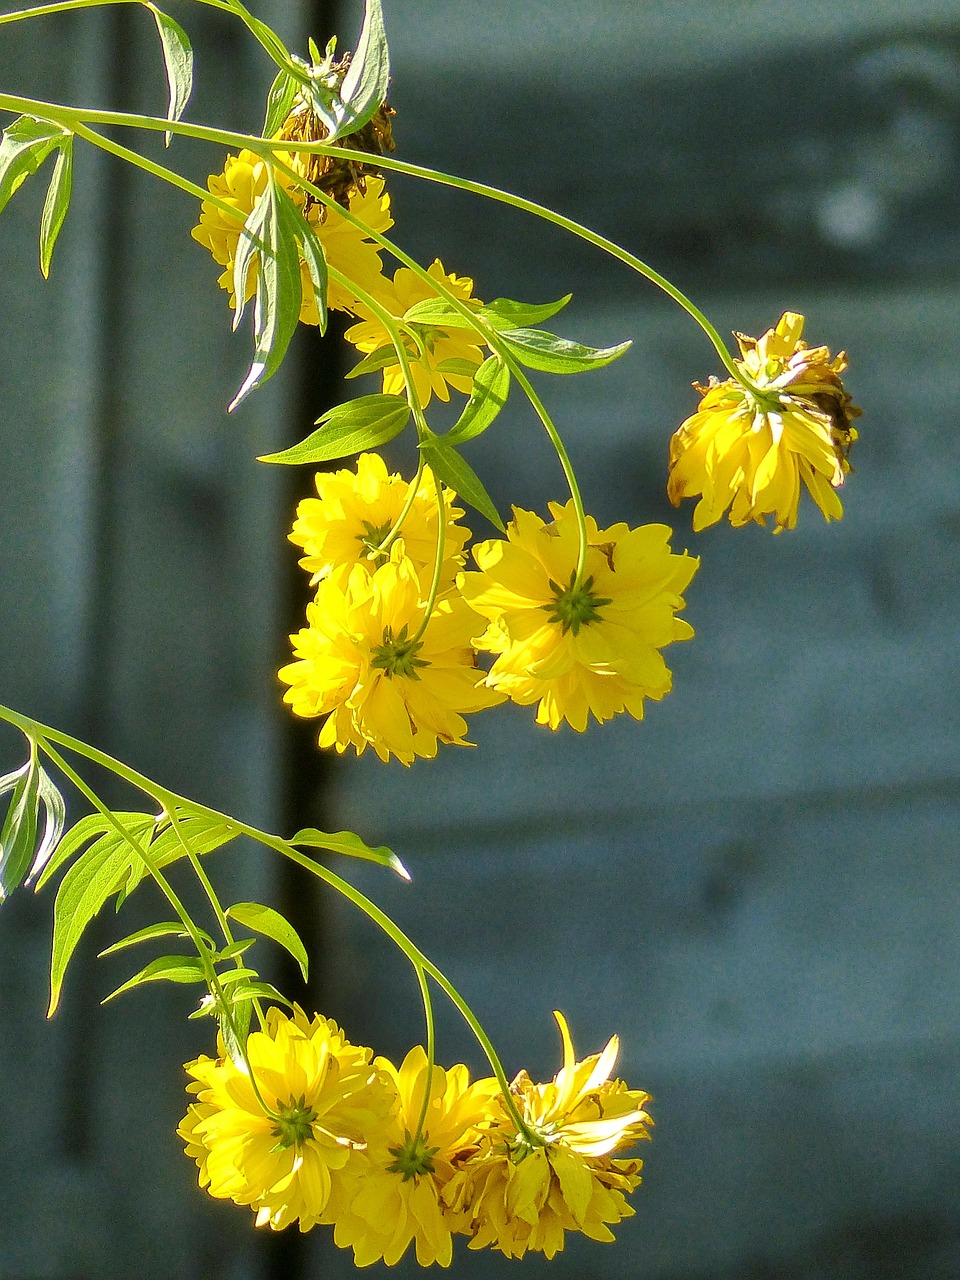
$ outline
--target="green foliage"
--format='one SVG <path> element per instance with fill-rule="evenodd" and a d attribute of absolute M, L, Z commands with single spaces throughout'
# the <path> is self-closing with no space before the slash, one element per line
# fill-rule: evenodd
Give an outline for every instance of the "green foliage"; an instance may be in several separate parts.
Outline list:
<path fill-rule="evenodd" d="M 152 14 L 156 23 L 161 43 L 169 94 L 167 119 L 175 122 L 181 118 L 192 93 L 193 85 L 193 52 L 189 38 L 183 28 L 173 19 L 149 2 L 145 6 Z M 172 134 L 168 131 L 164 136 L 166 146 L 170 145 Z"/>
<path fill-rule="evenodd" d="M 625 353 L 633 343 L 629 341 L 607 348 L 594 348 L 535 329 L 518 328 L 502 332 L 501 337 L 510 352 L 521 363 L 533 369 L 556 374 L 571 374 L 604 367 Z"/>
<path fill-rule="evenodd" d="M 49 154 L 68 136 L 68 132 L 59 125 L 27 116 L 21 116 L 4 130 L 0 144 L 0 212 L 4 209 L 9 200 L 27 178 L 37 171 Z"/>
<path fill-rule="evenodd" d="M 364 20 L 354 55 L 341 87 L 340 102 L 333 104 L 335 126 L 329 141 L 347 136 L 363 127 L 373 116 L 386 98 L 389 85 L 390 71 L 389 55 L 380 0 L 366 0 Z"/>
<path fill-rule="evenodd" d="M 278 943 L 297 961 L 305 982 L 308 977 L 308 957 L 303 943 L 295 929 L 284 916 L 272 908 L 256 903 L 238 903 L 226 909 L 227 917 Z"/>
<path fill-rule="evenodd" d="M 104 998 L 101 1003 L 106 1003 L 122 993 L 150 982 L 168 981 L 180 984 L 206 982 L 206 973 L 202 960 L 197 956 L 172 955 L 160 957 L 154 960 Z"/>
<path fill-rule="evenodd" d="M 446 443 L 446 437 L 434 437 L 421 441 L 419 449 L 435 474 L 465 502 L 478 511 L 500 531 L 504 531 L 505 527 L 493 502 L 476 473 L 457 451 Z"/>
<path fill-rule="evenodd" d="M 190 936 L 182 922 L 159 922 L 136 931 L 117 941 L 98 953 L 98 958 L 102 958 L 115 953 L 130 946 L 162 937 L 175 936 L 186 938 Z M 213 943 L 208 934 L 201 934 L 212 949 Z"/>
<path fill-rule="evenodd" d="M 73 135 L 67 135 L 59 146 L 58 153 L 42 212 L 40 232 L 40 264 L 42 275 L 46 279 L 49 275 L 53 250 L 68 211 L 72 191 Z"/>
<path fill-rule="evenodd" d="M 280 129 L 292 107 L 299 87 L 298 80 L 282 69 L 275 78 L 267 95 L 264 123 L 262 133 L 265 138 L 272 138 Z"/>
<path fill-rule="evenodd" d="M 285 234 L 294 238 L 307 265 L 314 289 L 319 318 L 319 333 L 325 334 L 328 321 L 327 300 L 328 278 L 327 266 L 322 243 L 314 228 L 306 219 L 300 209 L 282 188 L 278 188 L 280 213 L 286 224 Z"/>
<path fill-rule="evenodd" d="M 380 446 L 396 436 L 404 429 L 410 417 L 410 408 L 404 396 L 377 394 L 358 398 L 331 409 L 318 420 L 320 429 L 289 449 L 258 458 L 261 462 L 293 465 L 321 463 Z"/>
<path fill-rule="evenodd" d="M 11 792 L 11 798 L 0 832 L 0 903 L 25 881 L 29 883 L 41 873 L 62 835 L 65 819 L 65 808 L 62 796 L 38 760 L 35 744 L 31 743 L 29 760 L 20 768 L 0 778 L 0 795 Z M 43 826 L 40 830 L 41 809 L 43 813 Z"/>
<path fill-rule="evenodd" d="M 356 834 L 346 831 L 334 833 L 326 833 L 315 828 L 303 828 L 291 837 L 287 843 L 297 846 L 319 848 L 346 856 L 374 862 L 391 869 L 402 878 L 409 881 L 410 875 L 402 862 L 396 854 L 386 846 L 371 847 L 364 843 Z"/>
<path fill-rule="evenodd" d="M 497 299 L 471 312 L 476 319 L 484 322 L 496 330 L 507 330 L 538 324 L 558 313 L 570 300 L 573 295 L 569 294 L 554 302 L 543 304 L 527 304 L 504 298 Z M 444 297 L 432 296 L 421 300 L 409 307 L 403 317 L 404 323 L 414 323 L 427 326 L 441 326 L 445 328 L 475 328 L 471 320 Z"/>
<path fill-rule="evenodd" d="M 498 356 L 491 356 L 480 366 L 474 377 L 471 396 L 454 426 L 441 437 L 446 446 L 459 445 L 478 436 L 490 426 L 506 402 L 510 387 L 510 373 L 508 368 Z"/>

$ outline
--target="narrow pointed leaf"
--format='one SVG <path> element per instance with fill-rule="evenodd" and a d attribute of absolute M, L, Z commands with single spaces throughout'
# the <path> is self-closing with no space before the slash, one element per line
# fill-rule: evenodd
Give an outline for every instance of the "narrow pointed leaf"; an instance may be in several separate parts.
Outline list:
<path fill-rule="evenodd" d="M 41 873 L 60 842 L 66 823 L 66 806 L 62 795 L 42 766 L 39 771 L 38 796 L 44 810 L 44 821 L 43 830 L 25 883 L 30 888 Z"/>
<path fill-rule="evenodd" d="M 491 356 L 480 367 L 475 374 L 470 398 L 456 423 L 442 438 L 446 445 L 453 446 L 477 437 L 491 425 L 506 402 L 510 386 L 510 373 L 508 367 L 497 356 Z"/>
<path fill-rule="evenodd" d="M 241 1071 L 246 1072 L 247 1068 L 243 1053 L 249 1031 L 252 1014 L 252 1003 L 242 1002 L 233 999 L 229 1010 L 217 1009 L 218 1026 L 228 1057 Z"/>
<path fill-rule="evenodd" d="M 371 119 L 387 96 L 390 74 L 389 54 L 380 0 L 366 0 L 364 20 L 354 55 L 341 87 L 341 101 L 334 105 L 334 112 L 337 119 L 336 137 L 343 137 L 358 130 Z"/>
<path fill-rule="evenodd" d="M 431 327 L 438 326 L 445 328 L 477 328 L 474 324 L 445 298 L 438 296 L 432 296 L 421 300 L 410 306 L 404 313 L 403 318 L 405 322 L 418 324 Z M 482 317 L 483 311 L 478 307 L 475 312 L 478 320 Z"/>
<path fill-rule="evenodd" d="M 301 846 L 319 848 L 346 856 L 367 860 L 389 868 L 408 882 L 411 878 L 401 859 L 387 846 L 372 847 L 367 845 L 354 833 L 346 831 L 327 833 L 314 828 L 306 828 L 297 832 L 287 843 Z"/>
<path fill-rule="evenodd" d="M 24 880 L 34 855 L 38 822 L 40 769 L 35 745 L 31 745 L 30 760 L 15 783 L 6 815 L 0 833 L 0 902 L 4 901 Z"/>
<path fill-rule="evenodd" d="M 231 1005 L 242 1008 L 243 1003 L 258 999 L 265 999 L 285 1005 L 290 1008 L 294 1007 L 291 1001 L 286 997 L 274 986 L 268 982 L 261 980 L 239 983 L 231 989 L 228 994 Z"/>
<path fill-rule="evenodd" d="M 344 375 L 347 380 L 368 374 L 398 363 L 396 351 L 393 344 L 387 343 L 368 354 Z"/>
<path fill-rule="evenodd" d="M 245 310 L 247 299 L 247 284 L 251 267 L 266 250 L 266 226 L 272 201 L 272 190 L 268 187 L 257 198 L 241 230 L 234 258 L 233 275 L 233 291 L 235 296 L 234 331 L 238 328 Z"/>
<path fill-rule="evenodd" d="M 308 976 L 308 957 L 304 945 L 297 932 L 287 919 L 273 908 L 255 903 L 238 903 L 226 909 L 227 917 L 279 944 L 297 961 L 305 982 Z"/>
<path fill-rule="evenodd" d="M 324 462 L 369 449 L 377 448 L 402 432 L 410 417 L 410 408 L 404 397 L 392 395 L 371 395 L 348 402 L 331 410 L 320 419 L 320 428 L 298 444 L 279 453 L 261 456 L 260 462 L 292 465 Z"/>
<path fill-rule="evenodd" d="M 36 172 L 49 154 L 66 137 L 66 132 L 61 126 L 27 116 L 21 116 L 4 130 L 0 144 L 0 212 L 5 207 L 11 197 L 27 177 Z"/>
<path fill-rule="evenodd" d="M 506 530 L 493 502 L 476 473 L 456 450 L 447 446 L 442 438 L 436 439 L 421 443 L 420 447 L 427 462 L 435 474 L 463 500 L 482 514 L 501 532 Z"/>
<path fill-rule="evenodd" d="M 281 218 L 286 221 L 286 233 L 298 242 L 303 259 L 306 263 L 314 289 L 319 318 L 319 331 L 322 336 L 326 331 L 328 319 L 327 306 L 328 277 L 327 266 L 322 243 L 314 226 L 310 224 L 288 193 L 278 186 L 277 193 Z"/>
<path fill-rule="evenodd" d="M 68 135 L 61 144 L 48 189 L 41 218 L 40 235 L 40 268 L 45 279 L 49 277 L 53 250 L 68 211 L 72 189 L 73 137 Z"/>
<path fill-rule="evenodd" d="M 518 328 L 503 331 L 502 338 L 518 361 L 530 368 L 546 372 L 561 374 L 572 374 L 603 367 L 611 363 L 625 353 L 633 343 L 629 341 L 607 348 L 594 348 L 535 329 Z"/>
<path fill-rule="evenodd" d="M 557 301 L 545 304 L 526 304 L 505 298 L 499 298 L 484 306 L 482 314 L 496 329 L 505 330 L 537 325 L 554 316 L 570 302 L 573 294 L 568 294 Z"/>
<path fill-rule="evenodd" d="M 272 138 L 280 129 L 291 109 L 298 89 L 298 82 L 282 69 L 275 78 L 267 96 L 265 118 L 262 134 L 264 138 Z"/>
<path fill-rule="evenodd" d="M 178 22 L 148 2 L 146 6 L 154 16 L 162 48 L 169 95 L 166 119 L 176 122 L 181 118 L 192 93 L 193 83 L 193 51 L 188 35 Z M 164 134 L 165 145 L 170 146 L 172 135 L 169 131 Z"/>
<path fill-rule="evenodd" d="M 189 937 L 182 922 L 172 921 L 157 923 L 138 930 L 117 941 L 98 953 L 98 958 L 102 958 L 131 946 L 158 938 L 169 936 Z"/>
<path fill-rule="evenodd" d="M 160 957 L 154 960 L 103 999 L 100 1003 L 105 1004 L 124 992 L 147 983 L 159 981 L 168 981 L 182 984 L 202 982 L 206 980 L 203 964 L 198 956 L 181 956 L 173 955 Z"/>

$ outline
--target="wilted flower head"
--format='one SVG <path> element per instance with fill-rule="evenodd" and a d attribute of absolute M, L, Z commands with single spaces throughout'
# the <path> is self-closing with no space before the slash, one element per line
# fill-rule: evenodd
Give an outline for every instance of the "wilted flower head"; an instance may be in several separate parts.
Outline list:
<path fill-rule="evenodd" d="M 464 573 L 459 580 L 464 597 L 490 623 L 475 645 L 497 655 L 486 682 L 523 706 L 538 702 L 537 722 L 556 730 L 564 720 L 582 732 L 591 714 L 601 722 L 625 710 L 640 720 L 645 698 L 661 699 L 670 691 L 672 678 L 660 652 L 664 645 L 693 636 L 693 629 L 675 614 L 685 605 L 682 594 L 700 563 L 696 558 L 671 553 L 667 526 L 649 525 L 631 529 L 623 522 L 601 530 L 592 517 L 587 517 L 587 554 L 581 583 L 575 582 L 579 548 L 579 532 L 573 503 L 548 505 L 554 521 L 547 523 L 533 513 L 516 508 L 505 539 L 493 539 L 477 545 L 473 551 L 480 573 Z"/>
<path fill-rule="evenodd" d="M 639 1185 L 642 1160 L 615 1158 L 616 1154 L 649 1137 L 648 1094 L 610 1077 L 619 1052 L 619 1040 L 613 1036 L 602 1052 L 577 1063 L 566 1019 L 556 1012 L 563 1043 L 563 1067 L 551 1082 L 537 1085 L 524 1070 L 514 1080 L 509 1091 L 527 1132 L 519 1130 L 501 1095 L 493 1098 L 490 1109 L 492 1120 L 475 1153 L 464 1162 L 446 1192 L 450 1206 L 467 1214 L 472 1249 L 490 1247 L 517 1258 L 529 1250 L 542 1251 L 550 1258 L 563 1247 L 565 1231 L 578 1231 L 597 1241 L 612 1241 L 611 1225 L 634 1213 L 624 1197 Z"/>
<path fill-rule="evenodd" d="M 858 435 L 851 421 L 860 414 L 839 377 L 848 365 L 843 351 L 832 359 L 826 347 L 809 348 L 801 339 L 805 317 L 786 311 L 775 327 L 756 339 L 737 334 L 742 358 L 736 362 L 750 386 L 731 378 L 721 382 L 713 378 L 706 387 L 695 384 L 703 397 L 697 412 L 680 425 L 671 442 L 668 496 L 675 506 L 685 497 L 701 495 L 692 517 L 695 531 L 721 520 L 728 507 L 730 524 L 741 526 L 752 520 L 763 525 L 769 513 L 775 517 L 775 532 L 795 526 L 802 481 L 827 520 L 838 519 L 844 514 L 837 490 L 850 470 L 848 452 Z"/>
<path fill-rule="evenodd" d="M 334 1022 L 317 1016 L 311 1021 L 297 1008 L 292 1018 L 273 1007 L 267 1012 L 265 1030 L 252 1033 L 245 1042 L 252 1077 L 222 1053 L 218 1060 L 203 1056 L 185 1066 L 194 1082 L 187 1087 L 196 1097 L 178 1131 L 199 1167 L 199 1182 L 213 1196 L 249 1206 L 257 1213 L 257 1224 L 280 1229 L 296 1221 L 304 1232 L 319 1221 L 331 1193 L 332 1182 L 396 1105 L 396 1094 L 390 1079 L 371 1063 L 372 1051 L 350 1044 Z"/>
<path fill-rule="evenodd" d="M 380 454 L 365 453 L 358 456 L 356 468 L 315 474 L 317 497 L 301 500 L 289 539 L 305 551 L 299 564 L 310 573 L 312 586 L 329 576 L 345 583 L 354 564 L 361 563 L 371 572 L 389 559 L 389 553 L 377 551 L 409 502 L 411 485 L 398 474 L 389 474 Z M 425 466 L 400 530 L 406 553 L 416 568 L 424 591 L 430 587 L 434 570 L 438 536 L 438 504 L 436 484 L 429 468 Z M 456 495 L 444 485 L 444 560 L 439 590 L 448 590 L 464 559 L 463 550 L 470 531 L 457 521 L 465 512 L 455 504 Z"/>

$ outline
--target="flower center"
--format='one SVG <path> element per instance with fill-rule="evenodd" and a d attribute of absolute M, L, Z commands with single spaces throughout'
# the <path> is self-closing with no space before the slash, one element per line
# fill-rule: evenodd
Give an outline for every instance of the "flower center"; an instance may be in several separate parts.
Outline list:
<path fill-rule="evenodd" d="M 389 1154 L 395 1157 L 394 1162 L 388 1166 L 388 1171 L 401 1174 L 403 1180 L 406 1181 L 413 1177 L 434 1172 L 433 1156 L 437 1154 L 439 1147 L 428 1148 L 423 1134 L 413 1138 L 406 1131 L 403 1145 L 389 1149 Z"/>
<path fill-rule="evenodd" d="M 392 525 L 388 522 L 378 526 L 363 520 L 363 533 L 357 535 L 357 540 L 376 568 L 385 563 L 388 558 L 388 552 L 380 550 L 381 544 L 390 531 Z"/>
<path fill-rule="evenodd" d="M 384 628 L 382 645 L 373 647 L 371 661 L 372 666 L 383 669 L 388 678 L 398 676 L 419 679 L 417 668 L 430 665 L 427 661 L 416 657 L 417 652 L 422 648 L 422 642 L 408 638 L 406 623 L 394 637 L 392 627 Z"/>
<path fill-rule="evenodd" d="M 578 587 L 575 582 L 576 576 L 572 571 L 569 586 L 564 589 L 551 579 L 550 586 L 555 594 L 555 600 L 553 604 L 541 606 L 549 613 L 551 622 L 559 623 L 564 634 L 571 630 L 576 637 L 581 626 L 598 621 L 602 616 L 601 609 L 612 602 L 612 598 L 599 597 L 593 593 L 593 577 L 588 577 Z"/>
<path fill-rule="evenodd" d="M 274 1127 L 272 1133 L 278 1140 L 275 1150 L 282 1150 L 294 1145 L 300 1147 L 309 1138 L 313 1136 L 312 1124 L 317 1118 L 317 1113 L 313 1108 L 306 1105 L 305 1096 L 301 1095 L 298 1100 L 291 1099 L 290 1105 L 279 1107 Z"/>

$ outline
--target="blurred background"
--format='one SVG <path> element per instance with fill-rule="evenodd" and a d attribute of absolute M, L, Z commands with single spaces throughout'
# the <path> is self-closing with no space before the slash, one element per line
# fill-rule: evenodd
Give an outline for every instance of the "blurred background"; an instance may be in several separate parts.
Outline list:
<path fill-rule="evenodd" d="M 574 1239 L 553 1263 L 456 1252 L 458 1276 L 654 1280 L 955 1280 L 960 1274 L 960 604 L 960 12 L 951 0 L 861 0 L 774 7 L 759 1 L 386 0 L 399 156 L 538 198 L 627 245 L 693 295 L 720 330 L 759 334 L 789 308 L 808 315 L 807 339 L 850 352 L 849 389 L 865 411 L 841 524 L 827 527 L 809 501 L 793 534 L 722 526 L 697 536 L 664 499 L 667 438 L 698 400 L 689 383 L 721 371 L 704 336 L 678 309 L 613 261 L 528 217 L 442 188 L 391 177 L 397 238 L 414 255 L 475 278 L 478 296 L 543 301 L 574 291 L 557 329 L 597 345 L 633 337 L 632 352 L 606 371 L 542 383 L 598 520 L 666 521 L 702 563 L 684 611 L 698 637 L 667 652 L 676 687 L 645 719 L 550 735 L 518 707 L 475 719 L 476 751 L 449 751 L 412 767 L 318 756 L 314 725 L 290 722 L 274 675 L 305 607 L 304 580 L 285 532 L 312 475 L 262 467 L 254 456 L 292 444 L 343 391 L 346 351 L 305 331 L 281 375 L 228 419 L 224 410 L 247 365 L 248 336 L 232 336 L 218 269 L 188 235 L 198 212 L 189 199 L 78 144 L 74 204 L 46 284 L 34 265 L 44 179 L 27 183 L 0 220 L 0 590 L 3 600 L 0 701 L 94 742 L 170 786 L 267 828 L 347 827 L 400 853 L 414 884 L 361 865 L 345 868 L 458 984 L 498 1044 L 507 1069 L 549 1078 L 560 1064 L 552 1008 L 566 1011 L 581 1056 L 622 1035 L 621 1074 L 657 1098 L 643 1186 L 614 1247 Z M 353 1267 L 323 1236 L 255 1232 L 247 1212 L 203 1198 L 173 1130 L 186 1105 L 180 1062 L 210 1049 L 209 1023 L 184 1021 L 193 999 L 180 988 L 146 990 L 100 1009 L 99 1000 L 130 973 L 128 955 L 97 961 L 96 951 L 158 913 L 146 885 L 115 920 L 105 912 L 74 959 L 61 1012 L 44 1022 L 52 892 L 18 895 L 0 911 L 1 1280 L 346 1278 Z M 307 1003 L 343 1021 L 352 1039 L 397 1057 L 423 1036 L 414 980 L 398 957 L 352 909 L 236 845 L 209 860 L 226 897 L 265 899 L 288 910 L 316 957 L 307 993 L 276 955 L 270 974 Z M 165 95 L 153 22 L 124 5 L 2 28 L 0 89 L 159 114 Z M 198 52 L 192 120 L 258 130 L 271 71 L 238 26 L 211 9 L 175 4 Z M 562 476 L 532 417 L 518 401 L 468 455 L 500 503 L 538 509 L 563 494 Z M 296 48 L 337 31 L 350 48 L 360 24 L 360 3 L 274 0 L 254 6 Z M 201 183 L 223 160 L 207 146 L 142 144 Z M 483 1066 L 465 1030 L 443 1010 L 439 1056 Z M 0 770 L 20 762 L 23 744 L 2 731 Z"/>

